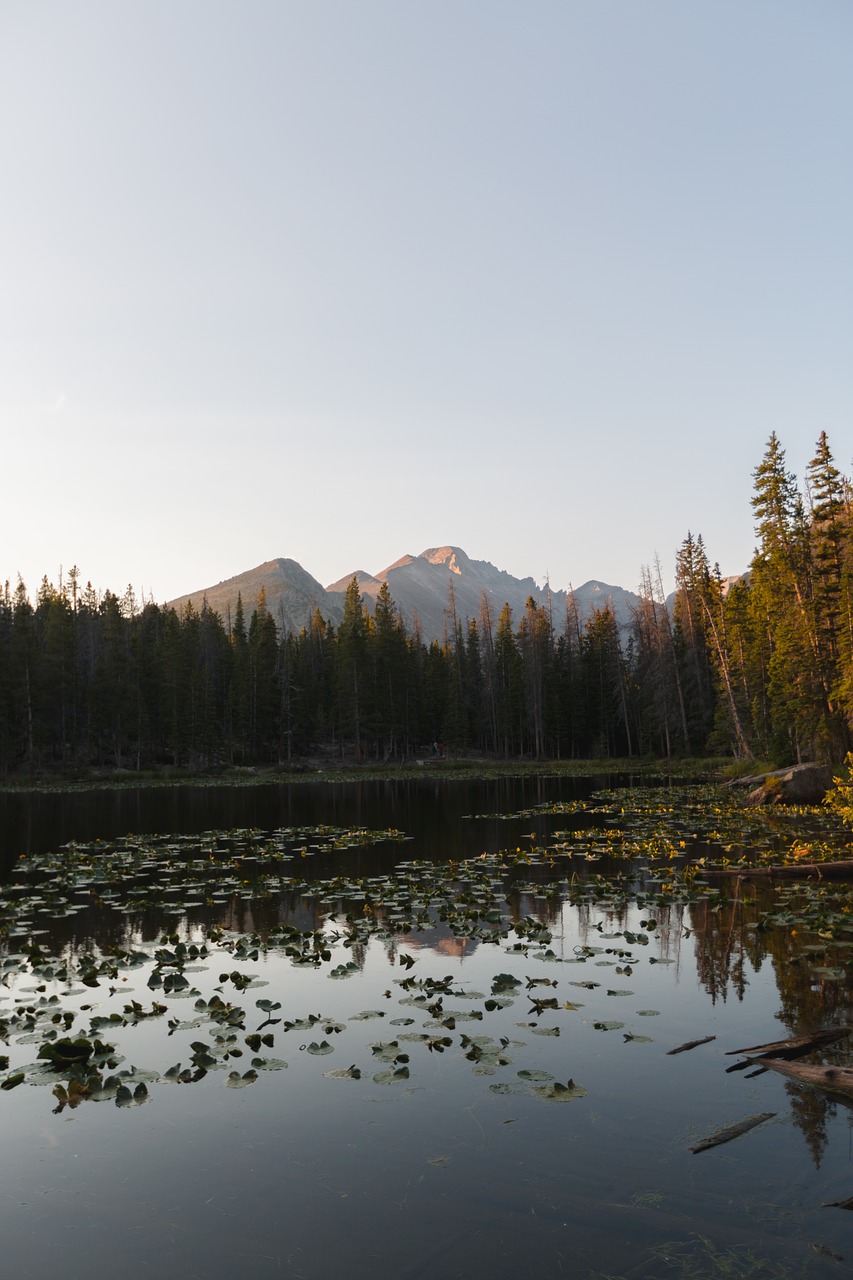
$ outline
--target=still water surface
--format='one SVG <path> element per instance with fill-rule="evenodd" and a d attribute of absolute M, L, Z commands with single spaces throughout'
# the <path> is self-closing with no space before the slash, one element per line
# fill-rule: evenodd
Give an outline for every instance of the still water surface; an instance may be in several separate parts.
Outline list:
<path fill-rule="evenodd" d="M 464 815 L 510 813 L 550 801 L 581 800 L 608 780 L 536 779 L 483 782 L 308 784 L 295 787 L 203 788 L 1 799 L 2 852 L 14 884 L 19 854 L 38 855 L 66 843 L 150 832 L 217 835 L 180 844 L 180 856 L 210 861 L 232 828 L 397 827 L 412 839 L 309 856 L 297 869 L 315 885 L 307 894 L 287 885 L 259 900 L 247 874 L 218 894 L 194 872 L 190 906 L 166 892 L 165 905 L 128 909 L 124 885 L 76 890 L 84 909 L 59 919 L 31 917 L 9 939 L 0 1018 L 56 991 L 81 1035 L 91 1019 L 161 999 L 168 1013 L 98 1033 L 149 1081 L 146 1105 L 118 1107 L 110 1100 L 57 1110 L 50 1075 L 0 1094 L 0 1226 L 7 1275 L 76 1279 L 110 1269 L 128 1277 L 293 1276 L 510 1277 L 827 1277 L 853 1272 L 852 1214 L 822 1205 L 853 1195 L 849 1111 L 772 1074 L 726 1073 L 726 1051 L 786 1037 L 797 1009 L 823 1025 L 846 1022 L 850 979 L 834 983 L 823 1008 L 807 970 L 798 995 L 747 907 L 702 903 L 650 910 L 539 895 L 533 872 L 505 896 L 506 937 L 431 914 L 430 925 L 410 932 L 382 929 L 345 948 L 346 917 L 371 919 L 372 902 L 339 885 L 363 877 L 405 879 L 413 862 L 476 859 L 586 821 L 583 814 L 500 819 Z M 148 985 L 161 933 L 201 944 L 212 927 L 276 938 L 284 925 L 324 931 L 331 958 L 317 967 L 295 962 L 279 944 L 240 956 L 229 931 L 186 971 L 191 995 Z M 76 956 L 119 941 L 151 959 L 95 986 L 37 980 L 22 956 L 32 936 L 53 954 Z M 232 1043 L 242 1056 L 221 1060 L 191 1085 L 173 1083 L 165 1074 L 224 1031 L 196 1010 L 216 995 L 246 1011 Z M 723 1126 L 764 1111 L 775 1116 L 735 1142 L 695 1156 L 688 1147 Z M 35 1061 L 43 1035 L 9 1035 L 9 1074 Z M 225 1087 L 255 1060 L 244 1038 L 271 1035 L 252 1086 Z M 707 1035 L 717 1039 L 674 1057 L 668 1050 Z M 268 1027 L 258 999 L 281 1004 Z M 554 1084 L 580 1087 L 579 1096 L 554 1097 Z M 462 869 L 460 892 L 484 892 Z M 281 862 L 282 876 L 295 878 L 294 862 Z M 349 976 L 331 979 L 335 967 L 350 964 Z M 229 971 L 253 984 L 236 988 Z"/>

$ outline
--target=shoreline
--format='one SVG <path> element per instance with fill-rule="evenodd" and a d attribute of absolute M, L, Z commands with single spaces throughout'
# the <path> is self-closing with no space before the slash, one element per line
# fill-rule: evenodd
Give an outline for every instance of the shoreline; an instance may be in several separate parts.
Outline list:
<path fill-rule="evenodd" d="M 233 767 L 203 771 L 146 771 L 116 770 L 3 780 L 0 784 L 0 795 L 15 795 L 189 787 L 232 787 L 298 785 L 317 782 L 338 783 L 415 780 L 429 778 L 444 780 L 483 780 L 505 777 L 586 777 L 607 774 L 693 778 L 701 775 L 724 781 L 733 761 L 723 758 L 687 758 L 670 760 L 646 757 L 534 761 L 527 759 L 502 760 L 470 759 L 435 760 L 428 758 L 392 765 L 350 763 L 331 766 L 309 762 L 288 766 Z"/>

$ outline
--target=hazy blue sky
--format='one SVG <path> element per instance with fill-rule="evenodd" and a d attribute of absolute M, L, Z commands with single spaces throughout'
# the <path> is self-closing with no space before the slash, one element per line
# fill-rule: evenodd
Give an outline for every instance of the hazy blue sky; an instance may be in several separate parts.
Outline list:
<path fill-rule="evenodd" d="M 686 531 L 701 532 L 724 573 L 741 571 L 752 554 L 751 475 L 774 428 L 799 476 L 825 429 L 841 469 L 853 465 L 853 7 L 848 0 L 476 0 L 144 0 L 1 0 L 0 10 L 0 400 L 3 482 L 0 503 L 0 580 L 22 574 L 30 589 L 74 563 L 99 587 L 144 589 L 160 601 L 285 555 L 326 583 L 360 567 L 374 573 L 404 553 L 450 542 L 513 573 L 576 587 L 591 577 L 633 588 L 657 552 L 667 576 Z"/>

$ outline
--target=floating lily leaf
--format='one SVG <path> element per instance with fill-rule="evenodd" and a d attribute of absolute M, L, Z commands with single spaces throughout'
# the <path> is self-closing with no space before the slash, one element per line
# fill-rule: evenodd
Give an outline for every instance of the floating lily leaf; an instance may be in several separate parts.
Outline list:
<path fill-rule="evenodd" d="M 348 1078 L 357 1080 L 361 1078 L 361 1073 L 360 1069 L 353 1065 L 349 1067 L 335 1069 L 324 1072 L 324 1077 L 331 1079 L 343 1079 Z"/>
<path fill-rule="evenodd" d="M 605 1020 L 601 1021 L 597 1021 L 593 1023 L 594 1029 L 601 1031 L 606 1031 L 620 1029 L 624 1027 L 624 1022 L 611 1020 Z"/>
<path fill-rule="evenodd" d="M 532 1034 L 540 1036 L 547 1036 L 558 1037 L 560 1034 L 560 1027 L 532 1027 Z"/>
<path fill-rule="evenodd" d="M 405 1065 L 400 1067 L 376 1073 L 373 1077 L 374 1083 L 381 1084 L 393 1084 L 409 1079 L 409 1068 Z"/>
<path fill-rule="evenodd" d="M 517 988 L 523 985 L 521 980 L 510 974 L 501 973 L 494 976 L 492 983 L 492 994 L 495 995 L 514 992 Z"/>
<path fill-rule="evenodd" d="M 274 1035 L 269 1033 L 262 1035 L 255 1033 L 245 1036 L 245 1041 L 249 1048 L 255 1053 L 259 1052 L 262 1044 L 267 1047 L 273 1047 L 274 1043 Z"/>
<path fill-rule="evenodd" d="M 370 1045 L 371 1050 L 375 1057 L 381 1061 L 390 1062 L 408 1062 L 408 1056 L 400 1051 L 399 1045 L 397 1041 L 390 1042 L 378 1042 Z"/>
<path fill-rule="evenodd" d="M 241 1076 L 239 1072 L 233 1071 L 229 1074 L 225 1082 L 228 1087 L 233 1088 L 243 1088 L 255 1083 L 258 1078 L 257 1070 L 250 1069 Z"/>
<path fill-rule="evenodd" d="M 82 1037 L 75 1040 L 61 1039 L 43 1046 L 37 1056 L 50 1062 L 62 1069 L 70 1063 L 83 1063 L 88 1061 L 96 1050 L 97 1041 L 93 1042 Z"/>
<path fill-rule="evenodd" d="M 142 1105 L 150 1100 L 146 1084 L 143 1082 L 138 1084 L 133 1091 L 124 1084 L 118 1086 L 115 1093 L 115 1106 L 120 1107 L 130 1107 Z"/>
<path fill-rule="evenodd" d="M 325 1039 L 319 1043 L 313 1041 L 307 1045 L 307 1052 L 313 1055 L 317 1056 L 330 1054 L 334 1051 L 333 1046 Z"/>
<path fill-rule="evenodd" d="M 545 1101 L 554 1102 L 564 1102 L 587 1096 L 587 1090 L 570 1079 L 565 1086 L 556 1080 L 552 1085 L 535 1087 L 533 1091 L 536 1096 Z"/>
<path fill-rule="evenodd" d="M 288 1068 L 288 1063 L 281 1059 L 256 1057 L 252 1059 L 252 1068 L 259 1071 L 278 1071 Z"/>

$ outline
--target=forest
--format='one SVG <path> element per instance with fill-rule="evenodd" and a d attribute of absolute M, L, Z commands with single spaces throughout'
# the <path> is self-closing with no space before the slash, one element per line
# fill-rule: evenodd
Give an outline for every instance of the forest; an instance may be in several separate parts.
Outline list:
<path fill-rule="evenodd" d="M 239 604 L 228 623 L 206 606 L 176 610 L 84 585 L 76 566 L 56 586 L 44 577 L 33 603 L 22 581 L 0 595 L 0 776 L 62 774 L 85 768 L 143 770 L 294 764 L 306 759 L 396 762 L 438 754 L 534 759 L 721 755 L 777 762 L 842 761 L 851 747 L 853 716 L 853 506 L 850 483 L 834 463 L 826 433 L 821 434 L 801 485 L 787 466 L 784 449 L 774 432 L 755 471 L 752 501 L 757 547 L 747 573 L 724 581 L 699 536 L 688 533 L 676 554 L 674 595 L 665 600 L 659 568 L 642 570 L 642 601 L 626 631 L 606 607 L 581 621 L 571 599 L 559 619 L 531 599 L 519 618 L 506 605 L 498 615 L 484 598 L 478 619 L 458 620 L 450 585 L 445 639 L 428 645 L 404 626 L 386 585 L 369 614 L 353 578 L 337 629 L 316 613 L 308 627 L 282 634 L 263 598 Z"/>

